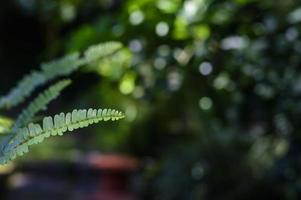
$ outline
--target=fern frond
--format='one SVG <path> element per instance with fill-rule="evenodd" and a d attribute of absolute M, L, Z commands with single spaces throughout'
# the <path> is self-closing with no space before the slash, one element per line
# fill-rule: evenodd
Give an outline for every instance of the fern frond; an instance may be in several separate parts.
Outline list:
<path fill-rule="evenodd" d="M 48 104 L 53 100 L 58 97 L 61 91 L 66 87 L 71 84 L 71 80 L 67 79 L 59 81 L 56 84 L 52 85 L 37 96 L 21 113 L 17 118 L 14 125 L 13 129 L 13 133 L 18 128 L 23 126 L 29 123 L 32 119 L 40 110 L 45 109 Z"/>
<path fill-rule="evenodd" d="M 24 101 L 24 99 L 28 97 L 33 91 L 36 87 L 46 82 L 46 78 L 43 73 L 37 71 L 33 71 L 22 79 L 19 82 L 16 87 L 11 90 L 7 95 L 0 98 L 0 108 L 9 108 L 19 104 L 20 103 Z"/>
<path fill-rule="evenodd" d="M 4 108 L 8 109 L 21 103 L 33 92 L 35 88 L 57 77 L 61 76 L 65 76 L 70 74 L 81 67 L 97 60 L 102 59 L 115 53 L 122 47 L 121 43 L 115 42 L 108 42 L 93 46 L 89 48 L 84 52 L 84 56 L 81 58 L 79 53 L 75 53 L 66 56 L 60 59 L 50 62 L 42 64 L 39 71 L 34 71 L 28 75 L 27 75 L 18 83 L 16 87 L 11 90 L 8 94 L 0 98 L 0 109 Z"/>
<path fill-rule="evenodd" d="M 122 44 L 118 42 L 108 42 L 101 45 L 94 45 L 90 47 L 85 51 L 83 61 L 86 64 L 88 64 L 103 58 L 107 58 L 106 57 L 115 53 L 122 48 Z"/>
<path fill-rule="evenodd" d="M 52 136 L 61 135 L 68 131 L 72 131 L 76 129 L 86 127 L 92 124 L 97 123 L 101 121 L 106 121 L 110 120 L 115 121 L 124 118 L 124 114 L 122 112 L 112 109 L 90 109 L 76 110 L 76 109 L 71 112 L 58 114 L 53 117 L 44 117 L 42 126 L 31 122 L 27 127 L 19 129 L 14 137 L 9 137 L 2 146 L 2 151 L 0 157 L 0 164 L 4 164 L 14 159 L 19 155 L 20 156 L 29 151 L 28 147 L 34 144 L 40 143 L 46 138 Z"/>
<path fill-rule="evenodd" d="M 71 54 L 64 57 L 60 59 L 55 60 L 47 63 L 42 63 L 41 68 L 42 73 L 43 73 L 48 80 L 50 80 L 59 76 L 65 76 L 70 74 L 74 71 L 78 69 L 82 64 L 80 57 L 80 55 L 77 51 L 76 53 Z"/>

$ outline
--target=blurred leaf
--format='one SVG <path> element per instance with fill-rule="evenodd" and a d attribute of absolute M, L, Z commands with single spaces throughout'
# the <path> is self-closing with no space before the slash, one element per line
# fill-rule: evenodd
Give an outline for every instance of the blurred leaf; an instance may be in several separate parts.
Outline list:
<path fill-rule="evenodd" d="M 174 39 L 181 40 L 187 39 L 189 35 L 188 30 L 188 23 L 185 19 L 185 18 L 178 16 L 175 21 L 174 23 L 174 27 L 173 34 Z"/>
<path fill-rule="evenodd" d="M 124 48 L 125 49 L 123 49 L 119 51 L 110 58 L 103 60 L 98 63 L 98 66 L 97 71 L 102 75 L 108 77 L 113 80 L 117 80 L 121 78 L 122 74 L 125 72 L 130 65 L 132 61 L 132 55 L 129 50 Z"/>
<path fill-rule="evenodd" d="M 10 132 L 13 124 L 14 123 L 12 119 L 9 118 L 4 116 L 0 116 L 0 134 L 5 134 Z"/>
<path fill-rule="evenodd" d="M 157 6 L 162 12 L 167 13 L 174 13 L 180 8 L 181 2 L 180 0 L 157 0 Z"/>
<path fill-rule="evenodd" d="M 125 74 L 122 79 L 119 85 L 119 90 L 120 88 L 121 93 L 125 94 L 129 94 L 133 92 L 135 88 L 135 82 L 136 74 L 132 72 L 129 72 Z"/>
<path fill-rule="evenodd" d="M 202 40 L 206 40 L 210 35 L 210 28 L 206 25 L 196 25 L 192 27 L 193 34 L 195 39 Z"/>

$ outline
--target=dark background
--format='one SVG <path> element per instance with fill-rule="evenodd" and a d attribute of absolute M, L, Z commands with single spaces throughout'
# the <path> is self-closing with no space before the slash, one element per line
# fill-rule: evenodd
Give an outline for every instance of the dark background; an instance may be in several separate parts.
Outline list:
<path fill-rule="evenodd" d="M 65 0 L 61 1 L 43 0 L 20 0 L 0 2 L 0 64 L 1 68 L 0 93 L 4 94 L 10 90 L 23 75 L 38 67 L 40 63 L 54 59 L 74 51 L 82 51 L 93 44 L 113 40 L 122 42 L 126 48 L 120 53 L 114 63 L 100 63 L 97 68 L 86 68 L 71 75 L 74 84 L 69 88 L 41 114 L 50 114 L 75 108 L 100 107 L 116 107 L 126 112 L 127 118 L 123 121 L 96 126 L 82 130 L 77 134 L 52 139 L 33 148 L 29 154 L 18 160 L 15 164 L 16 168 L 38 161 L 56 161 L 67 163 L 93 152 L 129 154 L 137 158 L 143 166 L 138 174 L 139 196 L 144 199 L 300 199 L 301 181 L 300 177 L 301 157 L 300 141 L 301 43 L 300 33 L 301 11 L 301 2 L 292 0 L 226 0 L 140 0 L 117 1 L 109 0 Z M 22 106 L 11 111 L 5 114 L 16 117 Z M 10 175 L 14 177 L 18 170 Z"/>

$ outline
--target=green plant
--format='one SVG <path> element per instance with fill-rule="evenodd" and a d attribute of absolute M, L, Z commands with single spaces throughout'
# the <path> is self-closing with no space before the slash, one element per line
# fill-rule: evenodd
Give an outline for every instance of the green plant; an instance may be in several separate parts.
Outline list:
<path fill-rule="evenodd" d="M 6 134 L 5 138 L 2 140 L 0 150 L 0 164 L 4 164 L 27 152 L 29 146 L 42 142 L 46 138 L 52 136 L 61 135 L 65 132 L 80 128 L 85 127 L 98 122 L 111 120 L 114 121 L 124 118 L 124 114 L 114 109 L 89 109 L 73 110 L 72 112 L 56 114 L 54 117 L 49 116 L 43 118 L 42 126 L 37 123 L 32 123 L 33 119 L 39 111 L 45 109 L 50 102 L 59 96 L 60 92 L 71 83 L 70 78 L 58 81 L 40 93 L 37 97 L 33 99 L 25 109 L 17 116 L 16 120 L 12 121 L 5 117 L 1 117 L 2 121 L 1 126 L 2 133 Z M 9 109 L 18 105 L 28 98 L 37 87 L 46 83 L 56 78 L 69 75 L 79 68 L 90 64 L 101 59 L 105 59 L 113 55 L 123 47 L 119 42 L 108 42 L 93 46 L 87 49 L 81 57 L 79 53 L 74 53 L 57 60 L 47 63 L 42 64 L 39 71 L 34 71 L 27 75 L 6 95 L 0 98 L 0 109 Z"/>

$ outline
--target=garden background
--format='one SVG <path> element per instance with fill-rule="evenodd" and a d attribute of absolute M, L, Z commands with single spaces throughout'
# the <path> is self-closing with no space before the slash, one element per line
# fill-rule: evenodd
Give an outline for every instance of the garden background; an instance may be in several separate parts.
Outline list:
<path fill-rule="evenodd" d="M 110 60 L 104 60 L 93 67 L 86 67 L 71 76 L 74 83 L 55 101 L 49 105 L 47 115 L 76 108 L 99 107 L 115 107 L 125 112 L 127 118 L 116 123 L 94 125 L 67 136 L 54 138 L 32 148 L 30 153 L 20 158 L 12 165 L 2 167 L 0 199 L 77 199 L 88 199 L 90 192 L 87 188 L 88 182 L 81 182 L 77 170 L 70 176 L 65 176 L 66 164 L 71 170 L 80 163 L 84 163 L 87 156 L 97 154 L 109 154 L 128 155 L 137 159 L 139 163 L 129 185 L 137 199 L 182 200 L 208 199 L 212 200 L 255 199 L 301 199 L 301 193 L 301 23 L 301 2 L 295 0 L 116 0 L 4 0 L 0 4 L 0 63 L 1 69 L 0 94 L 5 94 L 25 73 L 38 68 L 39 64 L 75 51 L 82 51 L 94 44 L 109 41 L 120 41 L 125 47 Z M 30 184 L 30 174 L 42 171 L 35 180 L 36 184 Z M 65 175 L 44 178 L 48 173 Z M 18 108 L 8 114 L 13 116 Z"/>

